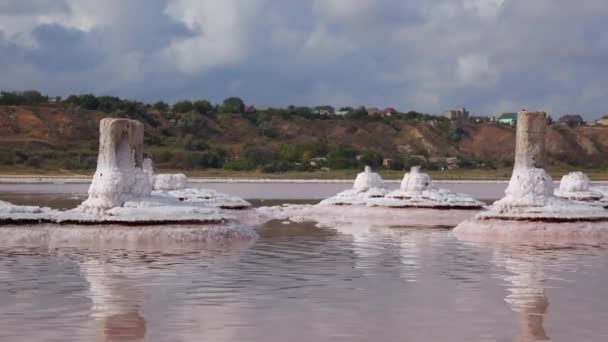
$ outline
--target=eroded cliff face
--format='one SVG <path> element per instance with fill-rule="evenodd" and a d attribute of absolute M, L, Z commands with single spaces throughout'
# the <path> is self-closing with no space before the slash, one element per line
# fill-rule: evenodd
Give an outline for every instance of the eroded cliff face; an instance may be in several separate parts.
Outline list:
<path fill-rule="evenodd" d="M 425 155 L 429 157 L 445 157 L 458 156 L 479 160 L 513 160 L 515 147 L 515 128 L 496 124 L 466 124 L 461 127 L 460 140 L 450 139 L 448 131 L 428 122 L 404 121 L 384 122 L 380 121 L 330 120 L 310 120 L 299 117 L 285 118 L 274 115 L 267 125 L 278 132 L 278 138 L 265 137 L 254 124 L 240 115 L 223 115 L 219 117 L 202 117 L 202 128 L 197 134 L 237 154 L 248 144 L 261 145 L 277 149 L 283 144 L 309 143 L 319 141 L 337 145 L 347 145 L 360 150 L 373 149 L 388 157 L 405 153 Z M 108 117 L 106 113 L 59 106 L 0 106 L 0 151 L 25 150 L 32 152 L 47 150 L 68 150 L 73 147 L 96 144 L 99 138 L 98 125 L 101 118 Z M 578 127 L 573 129 L 561 126 L 550 126 L 546 133 L 547 166 L 567 163 L 584 165 L 597 164 L 608 159 L 608 127 Z M 155 112 L 149 112 L 154 122 L 144 122 L 147 136 L 162 138 L 168 134 L 177 137 L 184 135 L 176 121 L 165 117 Z"/>

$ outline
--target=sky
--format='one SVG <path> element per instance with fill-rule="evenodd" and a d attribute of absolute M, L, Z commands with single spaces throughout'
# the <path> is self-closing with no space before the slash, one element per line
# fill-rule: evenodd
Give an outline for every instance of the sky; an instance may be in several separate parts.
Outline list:
<path fill-rule="evenodd" d="M 240 96 L 246 103 L 263 106 L 317 105 L 394 107 L 402 111 L 413 110 L 432 113 L 465 106 L 474 113 L 489 115 L 526 108 L 544 110 L 554 117 L 567 113 L 579 113 L 589 120 L 608 114 L 608 1 L 602 0 L 187 0 L 0 0 L 0 90 L 36 89 L 53 96 L 80 93 L 117 96 L 149 102 L 205 98 L 217 103 L 230 96 Z"/>

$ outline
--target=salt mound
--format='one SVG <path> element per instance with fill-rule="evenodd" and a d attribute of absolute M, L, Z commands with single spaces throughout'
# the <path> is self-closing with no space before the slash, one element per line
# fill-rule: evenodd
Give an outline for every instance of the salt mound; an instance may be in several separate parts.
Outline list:
<path fill-rule="evenodd" d="M 107 118 L 100 121 L 100 146 L 97 167 L 92 183 L 89 189 L 89 198 L 79 206 L 77 210 L 95 215 L 102 215 L 104 211 L 121 205 L 127 201 L 148 196 L 152 190 L 149 180 L 143 169 L 143 124 L 135 120 Z"/>
<path fill-rule="evenodd" d="M 608 220 L 608 213 L 600 207 L 557 197 L 553 194 L 553 181 L 543 168 L 544 164 L 545 152 L 546 112 L 528 112 L 524 111 L 518 114 L 518 123 L 516 139 L 515 164 L 512 176 L 505 192 L 505 197 L 493 204 L 490 209 L 477 215 L 478 220 L 534 221 L 561 222 L 592 221 Z M 588 180 L 577 173 L 566 178 L 564 185 L 564 190 L 577 190 L 588 187 Z"/>
<path fill-rule="evenodd" d="M 58 213 L 59 212 L 48 208 L 43 208 L 35 206 L 22 206 L 14 205 L 8 202 L 0 201 L 0 224 L 7 224 L 25 222 L 29 222 L 33 223 L 45 221 L 49 217 Z"/>
<path fill-rule="evenodd" d="M 366 201 L 367 206 L 379 206 L 395 208 L 407 208 L 412 207 L 446 209 L 452 208 L 467 209 L 478 209 L 484 206 L 484 203 L 476 200 L 470 196 L 465 194 L 455 193 L 445 189 L 435 188 L 432 184 L 431 177 L 427 174 L 420 172 L 420 167 L 416 166 L 411 168 L 410 172 L 405 174 L 399 190 L 388 193 L 385 197 L 371 198 Z"/>
<path fill-rule="evenodd" d="M 358 174 L 354 183 L 353 188 L 342 192 L 334 196 L 324 200 L 319 203 L 321 205 L 365 205 L 368 198 L 381 197 L 383 196 L 389 191 L 384 188 L 384 183 L 382 178 L 379 174 L 372 172 L 372 168 L 366 165 L 364 172 Z"/>
<path fill-rule="evenodd" d="M 188 178 L 183 174 L 154 174 L 151 160 L 150 160 L 147 167 L 149 176 L 152 182 L 154 190 L 152 193 L 152 197 L 173 198 L 187 205 L 191 206 L 212 207 L 224 209 L 246 209 L 251 207 L 250 203 L 238 197 L 221 193 L 211 189 L 191 188 L 187 188 Z"/>
<path fill-rule="evenodd" d="M 231 215 L 227 214 L 220 209 L 220 205 L 212 205 L 211 201 L 200 203 L 186 200 L 164 192 L 152 193 L 152 180 L 157 188 L 174 190 L 183 188 L 188 181 L 184 174 L 153 176 L 152 161 L 143 159 L 143 125 L 135 120 L 107 118 L 100 121 L 100 145 L 97 169 L 89 190 L 89 198 L 75 209 L 65 212 L 35 207 L 21 207 L 4 204 L 0 206 L 0 223 L 20 223 L 101 224 L 144 225 L 173 223 L 186 224 L 203 224 L 227 222 L 235 218 Z M 216 195 L 216 202 L 220 201 Z"/>
<path fill-rule="evenodd" d="M 525 220 L 540 221 L 579 221 L 583 220 L 594 221 L 608 219 L 608 215 L 602 208 L 572 201 L 554 196 L 553 191 L 553 182 L 550 176 L 542 168 L 515 168 L 504 198 L 494 203 L 490 211 L 478 214 L 479 219 Z"/>
<path fill-rule="evenodd" d="M 153 192 L 153 195 L 157 195 L 166 194 L 186 203 L 193 204 L 197 204 L 206 206 L 217 207 L 223 209 L 244 209 L 252 207 L 250 203 L 238 197 L 221 193 L 211 189 L 189 188 L 184 189 L 163 192 Z"/>
<path fill-rule="evenodd" d="M 181 174 L 161 174 L 153 175 L 151 179 L 153 188 L 155 190 L 167 191 L 183 189 L 187 187 L 188 181 L 186 175 L 179 173 Z"/>
<path fill-rule="evenodd" d="M 363 192 L 376 188 L 383 188 L 383 181 L 382 177 L 378 174 L 373 172 L 370 166 L 366 166 L 363 172 L 358 174 L 354 182 L 353 189 L 358 191 Z"/>
<path fill-rule="evenodd" d="M 587 175 L 582 172 L 572 172 L 562 177 L 559 189 L 555 190 L 555 195 L 559 197 L 573 200 L 591 202 L 595 202 L 599 201 L 604 197 L 602 193 L 590 190 L 590 180 Z"/>

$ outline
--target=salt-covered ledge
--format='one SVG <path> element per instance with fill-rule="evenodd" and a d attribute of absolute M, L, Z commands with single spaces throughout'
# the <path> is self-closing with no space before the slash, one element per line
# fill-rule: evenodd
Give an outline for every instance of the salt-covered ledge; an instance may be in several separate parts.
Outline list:
<path fill-rule="evenodd" d="M 468 195 L 459 193 L 452 192 L 446 189 L 441 189 L 434 186 L 429 175 L 421 172 L 419 165 L 411 168 L 410 172 L 405 174 L 402 181 L 399 189 L 389 193 L 382 197 L 372 197 L 367 199 L 366 205 L 371 206 L 377 206 L 395 208 L 423 208 L 446 209 L 480 209 L 486 204 L 477 200 Z"/>
<path fill-rule="evenodd" d="M 381 207 L 373 207 L 313 205 L 282 205 L 284 206 L 261 207 L 254 210 L 236 214 L 240 222 L 254 225 L 263 223 L 272 220 L 277 220 L 293 222 L 315 222 L 327 227 L 364 225 L 369 226 L 387 227 L 394 226 L 437 227 L 452 228 L 462 221 L 473 217 L 476 212 L 471 210 L 444 210 L 413 208 L 405 210 Z"/>
<path fill-rule="evenodd" d="M 222 210 L 222 198 L 218 193 L 198 201 L 172 195 L 170 191 L 184 187 L 187 183 L 187 178 L 183 175 L 160 175 L 154 176 L 150 160 L 145 160 L 143 154 L 143 125 L 137 121 L 125 119 L 114 119 L 108 118 L 100 121 L 100 145 L 97 168 L 88 192 L 88 198 L 74 210 L 60 211 L 47 208 L 15 206 L 5 202 L 0 202 L 0 224 L 22 224 L 45 223 L 90 225 L 103 224 L 143 225 L 166 224 L 214 224 L 234 221 L 234 216 Z M 225 196 L 229 205 L 238 201 Z M 155 186 L 159 192 L 152 193 Z"/>
<path fill-rule="evenodd" d="M 332 205 L 336 206 L 353 205 L 366 205 L 367 200 L 371 198 L 383 197 L 385 195 L 389 192 L 384 186 L 382 177 L 378 174 L 372 171 L 371 166 L 366 166 L 364 172 L 358 174 L 351 189 L 346 190 L 332 197 L 326 199 L 320 202 L 319 205 Z"/>
<path fill-rule="evenodd" d="M 28 225 L 8 225 L 0 228 L 3 237 L 0 241 L 0 247 L 11 247 L 15 246 L 26 247 L 70 248 L 103 249 L 107 248 L 146 251 L 158 251 L 167 252 L 173 250 L 188 250 L 200 252 L 201 248 L 236 247 L 247 247 L 257 239 L 258 235 L 249 226 L 235 223 L 217 224 L 194 225 L 184 224 L 174 225 L 166 224 L 153 226 L 149 225 L 145 226 L 140 225 L 126 228 L 122 225 L 92 225 L 70 224 L 62 225 L 50 224 Z"/>
<path fill-rule="evenodd" d="M 370 167 L 366 166 L 365 171 L 358 174 L 352 188 L 320 202 L 318 206 L 334 206 L 355 205 L 373 207 L 404 208 L 463 209 L 481 209 L 485 204 L 474 199 L 468 195 L 434 187 L 430 175 L 420 172 L 420 166 L 412 167 L 411 171 L 405 174 L 399 189 L 391 192 L 384 186 L 384 181 L 379 174 L 372 172 Z"/>
<path fill-rule="evenodd" d="M 459 237 L 486 240 L 518 240 L 526 241 L 530 239 L 571 239 L 575 241 L 582 239 L 598 239 L 600 235 L 608 235 L 608 212 L 600 206 L 558 197 L 554 195 L 552 178 L 544 171 L 545 149 L 546 112 L 519 112 L 516 140 L 515 162 L 512 176 L 503 198 L 493 204 L 488 211 L 481 212 L 473 219 L 462 222 L 453 231 Z M 579 174 L 566 176 L 563 188 L 558 193 L 584 190 L 586 179 Z"/>

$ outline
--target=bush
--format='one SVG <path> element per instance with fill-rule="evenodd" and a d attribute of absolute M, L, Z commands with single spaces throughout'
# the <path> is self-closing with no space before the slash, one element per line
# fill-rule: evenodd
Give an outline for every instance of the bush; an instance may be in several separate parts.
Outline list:
<path fill-rule="evenodd" d="M 344 146 L 340 146 L 330 151 L 327 155 L 327 162 L 329 167 L 335 169 L 349 169 L 356 168 L 360 165 L 356 158 L 357 154 L 356 150 L 350 147 Z"/>
<path fill-rule="evenodd" d="M 250 161 L 255 165 L 265 165 L 271 163 L 275 161 L 276 157 L 275 153 L 271 150 L 258 146 L 247 146 L 243 151 L 242 155 L 242 159 Z"/>
<path fill-rule="evenodd" d="M 360 156 L 360 161 L 364 166 L 368 165 L 375 168 L 378 167 L 382 166 L 384 157 L 380 153 L 373 151 L 366 151 Z"/>
<path fill-rule="evenodd" d="M 391 161 L 388 166 L 390 170 L 400 171 L 405 169 L 405 165 L 402 159 L 398 158 L 396 158 Z"/>
<path fill-rule="evenodd" d="M 174 104 L 173 107 L 173 111 L 177 113 L 184 113 L 189 112 L 193 110 L 193 105 L 191 101 L 186 100 L 184 101 L 180 101 Z"/>
<path fill-rule="evenodd" d="M 414 166 L 423 166 L 427 164 L 425 159 L 421 157 L 415 156 L 407 158 L 404 161 L 404 167 L 405 169 L 409 169 Z"/>
<path fill-rule="evenodd" d="M 38 156 L 32 156 L 28 158 L 26 162 L 27 165 L 36 168 L 40 168 L 42 164 L 42 159 Z"/>
<path fill-rule="evenodd" d="M 241 159 L 239 160 L 229 161 L 224 164 L 223 167 L 224 169 L 236 171 L 246 171 L 253 170 L 257 167 L 256 166 L 252 161 L 248 160 Z"/>
<path fill-rule="evenodd" d="M 280 172 L 284 172 L 288 171 L 292 169 L 292 165 L 290 163 L 283 161 L 277 161 L 279 162 L 275 162 L 265 165 L 262 169 L 263 172 L 271 173 Z"/>
<path fill-rule="evenodd" d="M 0 164 L 7 165 L 13 165 L 15 162 L 15 158 L 13 153 L 7 152 L 0 152 Z"/>
<path fill-rule="evenodd" d="M 226 113 L 243 113 L 244 111 L 244 107 L 245 107 L 244 103 L 240 98 L 236 97 L 229 97 L 223 101 L 223 103 L 220 109 L 221 112 Z"/>

